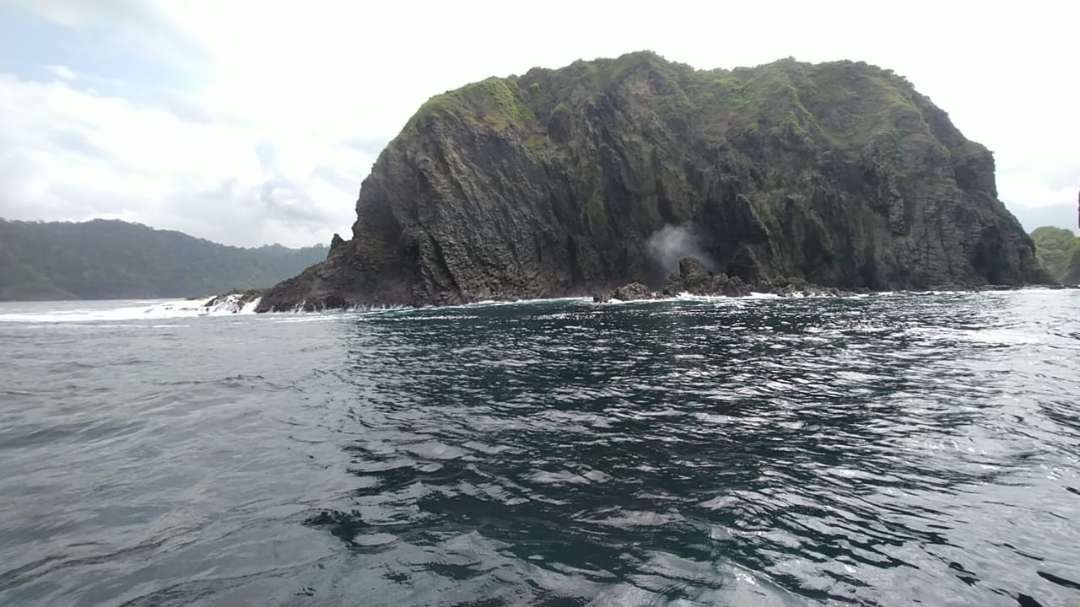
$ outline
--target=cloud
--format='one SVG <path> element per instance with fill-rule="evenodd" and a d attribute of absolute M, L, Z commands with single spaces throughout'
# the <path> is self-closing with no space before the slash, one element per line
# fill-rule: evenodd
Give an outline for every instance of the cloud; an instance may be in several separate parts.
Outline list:
<path fill-rule="evenodd" d="M 62 80 L 74 80 L 76 76 L 74 72 L 69 68 L 63 65 L 54 65 L 45 66 L 47 70 Z"/>
<path fill-rule="evenodd" d="M 333 231 L 346 231 L 353 219 L 350 201 L 373 158 L 353 149 L 347 142 L 330 140 L 294 141 L 285 138 L 263 139 L 264 133 L 245 124 L 185 119 L 162 107 L 141 107 L 126 100 L 72 87 L 67 81 L 39 83 L 0 74 L 0 202 L 0 216 L 33 219 L 80 219 L 108 217 L 136 220 L 157 227 L 180 229 L 231 244 L 253 245 L 276 241 L 296 245 L 327 241 Z M 272 150 L 273 163 L 260 158 L 259 150 Z"/>

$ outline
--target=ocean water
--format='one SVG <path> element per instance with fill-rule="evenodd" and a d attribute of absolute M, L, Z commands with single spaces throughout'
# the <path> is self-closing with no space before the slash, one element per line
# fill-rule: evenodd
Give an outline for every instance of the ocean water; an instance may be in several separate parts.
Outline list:
<path fill-rule="evenodd" d="M 573 300 L 322 314 L 205 314 L 196 302 L 85 302 L 0 305 L 0 605 L 814 605 L 1080 605 L 1080 291 L 1028 290 L 1002 293 L 892 294 L 832 299 L 686 299 L 599 305 Z"/>

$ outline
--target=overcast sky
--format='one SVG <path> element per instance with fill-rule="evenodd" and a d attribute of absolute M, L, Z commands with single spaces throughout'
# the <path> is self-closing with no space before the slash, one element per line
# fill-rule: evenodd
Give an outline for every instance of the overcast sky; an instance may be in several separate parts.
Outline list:
<path fill-rule="evenodd" d="M 737 2 L 464 2 L 362 2 L 0 0 L 0 216 L 12 219 L 79 220 L 100 217 L 127 219 L 235 245 L 327 243 L 334 231 L 347 235 L 359 186 L 383 146 L 427 97 L 488 76 L 525 73 L 532 66 L 560 67 L 573 61 L 646 49 L 699 68 L 750 66 L 789 56 L 805 61 L 857 59 L 895 69 L 946 110 L 963 133 L 996 152 L 1000 196 L 1029 229 L 1048 222 L 1075 229 L 1080 165 L 1080 2 Z"/>

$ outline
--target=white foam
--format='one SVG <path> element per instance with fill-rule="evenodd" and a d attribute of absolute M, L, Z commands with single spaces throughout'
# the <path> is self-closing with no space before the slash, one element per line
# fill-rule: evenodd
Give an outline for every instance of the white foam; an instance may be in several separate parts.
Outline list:
<path fill-rule="evenodd" d="M 204 316 L 220 316 L 238 314 L 254 314 L 258 299 L 242 305 L 238 303 L 240 296 L 229 296 L 227 300 L 209 308 L 207 304 L 213 298 L 189 300 L 150 300 L 95 302 L 54 302 L 22 305 L 12 312 L 0 312 L 0 322 L 25 323 L 89 323 L 186 318 Z M 49 304 L 56 306 L 49 310 Z"/>
<path fill-rule="evenodd" d="M 220 298 L 212 298 L 203 302 L 203 306 L 210 315 L 226 313 L 232 314 L 241 313 L 253 313 L 261 298 L 256 298 L 248 302 L 243 302 L 243 295 L 238 293 L 232 293 Z"/>
<path fill-rule="evenodd" d="M 1033 334 L 1011 329 L 986 328 L 982 329 L 962 329 L 943 327 L 921 327 L 907 330 L 908 334 L 936 341 L 961 341 L 1002 346 L 1029 345 L 1044 343 L 1039 335 Z"/>
<path fill-rule="evenodd" d="M 443 309 L 487 307 L 522 305 L 538 304 L 560 302 L 590 302 L 592 299 L 585 297 L 557 297 L 555 298 L 519 299 L 511 300 L 484 300 L 476 302 L 446 306 L 437 306 Z"/>
<path fill-rule="evenodd" d="M 748 295 L 740 296 L 712 295 L 698 295 L 687 292 L 682 292 L 673 296 L 624 300 L 613 298 L 601 303 L 601 305 L 614 305 L 636 303 L 657 303 L 681 301 L 710 302 L 735 302 L 745 300 L 758 300 L 781 299 L 780 295 L 773 293 L 753 292 Z"/>

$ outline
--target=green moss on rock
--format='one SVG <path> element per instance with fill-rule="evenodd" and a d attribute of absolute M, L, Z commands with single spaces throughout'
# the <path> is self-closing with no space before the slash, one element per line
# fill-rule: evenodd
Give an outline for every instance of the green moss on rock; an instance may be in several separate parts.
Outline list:
<path fill-rule="evenodd" d="M 1070 230 L 1049 226 L 1045 226 L 1036 229 L 1030 234 L 1035 244 L 1038 260 L 1054 280 L 1067 284 L 1080 284 L 1080 239 Z"/>

